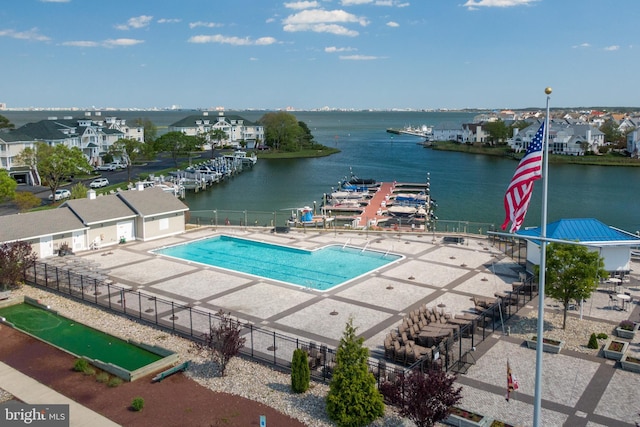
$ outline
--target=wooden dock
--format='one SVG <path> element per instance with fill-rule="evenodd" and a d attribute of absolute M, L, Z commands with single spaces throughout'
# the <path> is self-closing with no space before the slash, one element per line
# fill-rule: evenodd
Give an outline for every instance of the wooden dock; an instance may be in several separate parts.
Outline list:
<path fill-rule="evenodd" d="M 385 214 L 387 205 L 395 187 L 395 182 L 383 182 L 370 200 L 367 206 L 365 206 L 359 221 L 357 225 L 362 227 L 368 225 L 367 223 L 374 225 L 382 219 L 389 219 Z"/>

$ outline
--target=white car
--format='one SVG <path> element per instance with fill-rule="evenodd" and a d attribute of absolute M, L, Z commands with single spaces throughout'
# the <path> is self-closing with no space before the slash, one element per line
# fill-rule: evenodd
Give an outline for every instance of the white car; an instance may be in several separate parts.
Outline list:
<path fill-rule="evenodd" d="M 53 194 L 50 194 L 48 198 L 51 200 L 59 201 L 65 199 L 70 198 L 71 195 L 69 190 L 65 189 L 57 189 L 55 193 L 55 198 Z"/>
<path fill-rule="evenodd" d="M 107 178 L 96 178 L 98 179 L 94 179 L 89 185 L 90 188 L 101 188 L 109 185 L 109 182 Z"/>
<path fill-rule="evenodd" d="M 97 167 L 96 170 L 101 171 L 115 171 L 117 167 L 116 166 L 115 164 L 111 163 L 107 163 Z"/>

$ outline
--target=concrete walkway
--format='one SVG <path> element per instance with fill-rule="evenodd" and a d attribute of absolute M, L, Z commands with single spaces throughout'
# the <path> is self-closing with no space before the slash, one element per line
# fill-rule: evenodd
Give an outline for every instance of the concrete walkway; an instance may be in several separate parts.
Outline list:
<path fill-rule="evenodd" d="M 74 427 L 83 427 L 87 426 L 98 427 L 115 427 L 119 425 L 99 414 L 81 405 L 31 378 L 12 368 L 4 363 L 0 362 L 0 388 L 6 391 L 22 402 L 29 404 L 62 404 L 69 405 L 69 415 L 70 419 L 69 426 Z"/>

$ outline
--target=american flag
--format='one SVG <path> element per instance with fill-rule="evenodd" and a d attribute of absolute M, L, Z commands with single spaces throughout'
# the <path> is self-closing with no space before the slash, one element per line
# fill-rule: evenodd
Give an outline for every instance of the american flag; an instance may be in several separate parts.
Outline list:
<path fill-rule="evenodd" d="M 540 179 L 542 174 L 542 150 L 544 130 L 545 123 L 543 122 L 530 143 L 524 156 L 521 160 L 507 189 L 504 199 L 504 204 L 506 215 L 505 221 L 501 227 L 504 231 L 511 221 L 510 233 L 514 233 L 520 228 L 524 220 L 533 190 L 534 181 Z"/>

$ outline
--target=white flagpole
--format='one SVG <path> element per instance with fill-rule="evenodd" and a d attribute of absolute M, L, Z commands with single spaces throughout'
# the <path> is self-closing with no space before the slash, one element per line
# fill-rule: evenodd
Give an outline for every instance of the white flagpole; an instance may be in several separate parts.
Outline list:
<path fill-rule="evenodd" d="M 540 252 L 539 291 L 539 301 L 537 327 L 536 361 L 535 384 L 534 412 L 533 427 L 540 427 L 541 423 L 542 377 L 544 317 L 546 254 L 546 249 L 547 243 L 541 239 Z M 549 123 L 549 102 L 552 89 L 548 87 L 544 89 L 547 95 L 544 137 L 543 162 L 543 186 L 542 203 L 541 226 L 541 237 L 546 240 L 547 214 L 548 167 Z"/>

